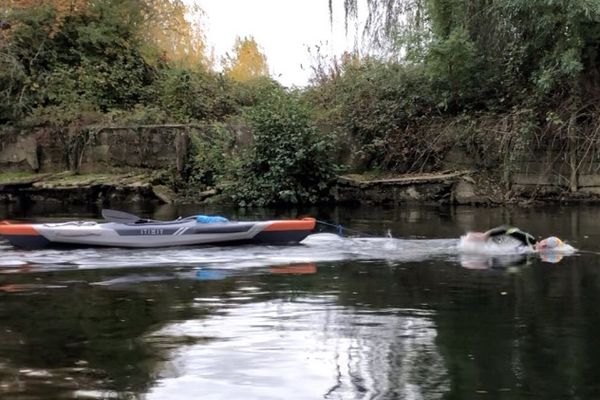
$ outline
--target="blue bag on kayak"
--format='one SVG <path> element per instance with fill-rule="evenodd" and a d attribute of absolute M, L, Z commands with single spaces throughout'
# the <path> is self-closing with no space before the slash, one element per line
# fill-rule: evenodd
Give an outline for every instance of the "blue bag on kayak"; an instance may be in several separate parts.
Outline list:
<path fill-rule="evenodd" d="M 197 217 L 196 215 L 196 221 L 199 223 L 207 224 L 220 223 L 225 223 L 230 221 L 226 218 L 221 216 L 219 216 L 198 215 Z"/>

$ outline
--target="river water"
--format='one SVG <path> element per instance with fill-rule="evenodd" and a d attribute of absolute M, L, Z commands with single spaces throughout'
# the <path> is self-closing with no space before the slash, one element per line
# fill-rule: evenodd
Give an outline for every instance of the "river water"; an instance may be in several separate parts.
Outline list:
<path fill-rule="evenodd" d="M 193 247 L 152 250 L 96 249 L 20 251 L 0 240 L 0 398 L 293 399 L 600 399 L 600 247 L 599 208 L 588 206 L 514 208 L 327 208 L 304 210 L 237 210 L 184 206 L 125 210 L 161 219 L 197 213 L 221 214 L 238 220 L 310 215 L 347 228 L 344 237 L 334 236 L 335 228 L 327 226 L 298 246 Z M 558 235 L 580 250 L 572 256 L 543 258 L 536 255 L 467 256 L 456 251 L 459 236 L 469 230 L 483 230 L 507 222 L 540 236 Z M 28 210 L 0 205 L 0 219 L 55 220 L 98 217 L 100 210 L 38 206 Z"/>

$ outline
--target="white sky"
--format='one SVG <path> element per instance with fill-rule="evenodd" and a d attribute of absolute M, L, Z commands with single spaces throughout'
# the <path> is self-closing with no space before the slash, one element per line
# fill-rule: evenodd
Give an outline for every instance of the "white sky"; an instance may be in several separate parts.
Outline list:
<path fill-rule="evenodd" d="M 345 51 L 353 48 L 354 35 L 345 33 L 342 1 L 334 0 L 333 27 L 330 23 L 328 0 L 184 0 L 187 4 L 199 6 L 205 13 L 201 23 L 207 38 L 209 48 L 214 48 L 216 58 L 218 62 L 227 52 L 231 53 L 236 37 L 253 36 L 266 56 L 272 76 L 286 86 L 302 86 L 306 84 L 311 75 L 310 66 L 313 60 L 307 49 L 319 44 L 323 53 L 329 55 L 340 55 Z"/>

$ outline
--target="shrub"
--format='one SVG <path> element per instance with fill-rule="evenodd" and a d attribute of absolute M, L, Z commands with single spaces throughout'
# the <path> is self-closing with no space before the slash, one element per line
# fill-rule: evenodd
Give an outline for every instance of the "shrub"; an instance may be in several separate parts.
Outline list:
<path fill-rule="evenodd" d="M 331 142 L 327 136 L 318 134 L 310 119 L 309 111 L 296 94 L 290 94 L 280 89 L 274 91 L 262 102 L 248 110 L 246 117 L 253 134 L 253 143 L 243 157 L 237 176 L 238 183 L 231 194 L 232 198 L 242 206 L 248 205 L 303 204 L 314 203 L 327 199 L 334 170 L 331 152 Z"/>

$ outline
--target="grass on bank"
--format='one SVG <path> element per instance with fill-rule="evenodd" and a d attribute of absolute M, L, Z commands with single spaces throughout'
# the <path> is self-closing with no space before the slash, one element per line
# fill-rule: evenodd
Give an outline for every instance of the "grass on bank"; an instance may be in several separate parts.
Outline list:
<path fill-rule="evenodd" d="M 20 172 L 6 172 L 0 174 L 0 185 L 15 184 L 29 184 L 42 181 L 44 185 L 50 185 L 54 187 L 77 186 L 85 186 L 95 184 L 130 185 L 140 185 L 147 184 L 151 178 L 145 174 L 124 173 L 116 174 L 90 173 L 91 174 L 77 174 L 68 171 L 53 173 L 44 173 Z"/>

